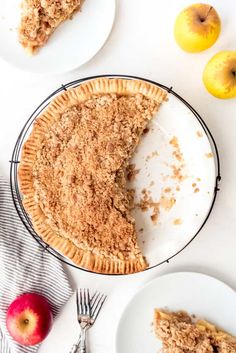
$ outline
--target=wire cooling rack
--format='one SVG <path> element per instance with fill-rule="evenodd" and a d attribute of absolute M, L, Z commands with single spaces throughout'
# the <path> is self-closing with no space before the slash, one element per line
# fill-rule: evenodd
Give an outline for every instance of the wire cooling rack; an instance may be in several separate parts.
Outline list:
<path fill-rule="evenodd" d="M 24 208 L 22 201 L 22 196 L 19 188 L 18 171 L 18 167 L 20 160 L 21 149 L 27 135 L 30 131 L 32 125 L 43 110 L 48 106 L 52 99 L 63 91 L 76 87 L 86 81 L 101 77 L 115 78 L 136 79 L 143 80 L 158 86 L 167 91 L 168 93 L 173 95 L 185 105 L 186 105 L 196 118 L 204 130 L 208 138 L 213 150 L 216 168 L 216 176 L 214 194 L 211 206 L 202 224 L 196 233 L 188 243 L 180 250 L 167 259 L 153 266 L 147 268 L 146 270 L 159 266 L 165 262 L 169 263 L 169 261 L 186 248 L 191 243 L 201 230 L 203 228 L 209 217 L 213 208 L 219 188 L 219 184 L 221 179 L 220 170 L 220 161 L 219 154 L 216 142 L 210 130 L 202 118 L 190 104 L 174 91 L 172 86 L 168 87 L 164 85 L 151 80 L 145 79 L 141 77 L 126 75 L 113 75 L 100 75 L 88 77 L 76 80 L 66 84 L 63 84 L 51 94 L 39 105 L 26 122 L 21 131 L 16 141 L 10 162 L 10 183 L 13 201 L 17 212 L 24 225 L 28 231 L 40 245 L 43 249 L 66 264 L 79 269 L 89 272 L 92 272 L 78 266 L 44 242 L 41 238 L 35 231 L 30 218 Z"/>

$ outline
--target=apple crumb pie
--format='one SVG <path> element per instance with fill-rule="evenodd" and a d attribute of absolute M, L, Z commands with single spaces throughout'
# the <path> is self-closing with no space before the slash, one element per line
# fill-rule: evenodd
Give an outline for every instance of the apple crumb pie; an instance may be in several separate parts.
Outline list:
<path fill-rule="evenodd" d="M 72 18 L 73 14 L 81 9 L 82 4 L 83 0 L 23 0 L 22 5 L 22 12 L 20 24 L 18 32 L 19 32 L 19 40 L 23 47 L 31 54 L 35 54 L 41 47 L 45 45 L 51 35 L 60 24 L 64 21 Z"/>
<path fill-rule="evenodd" d="M 156 309 L 154 319 L 154 327 L 157 337 L 161 340 L 163 347 L 161 352 L 166 353 L 236 353 L 236 338 L 214 326 L 214 325 L 204 320 L 196 320 L 184 311 L 170 312 Z"/>
<path fill-rule="evenodd" d="M 131 196 L 126 187 L 126 169 L 143 133 L 149 121 L 154 117 L 160 105 L 166 98 L 166 92 L 154 85 L 138 80 L 114 79 L 99 78 L 82 84 L 76 88 L 70 89 L 55 98 L 35 122 L 31 133 L 23 147 L 19 171 L 20 185 L 25 208 L 31 217 L 35 229 L 45 242 L 58 250 L 78 265 L 90 270 L 102 273 L 125 274 L 145 270 L 147 263 L 138 245 L 134 219 L 131 215 Z"/>

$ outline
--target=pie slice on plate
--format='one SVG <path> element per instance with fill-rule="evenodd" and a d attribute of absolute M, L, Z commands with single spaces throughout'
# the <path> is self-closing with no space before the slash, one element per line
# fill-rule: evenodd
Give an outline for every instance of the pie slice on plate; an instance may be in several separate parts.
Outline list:
<path fill-rule="evenodd" d="M 22 5 L 22 13 L 21 20 L 19 28 L 19 40 L 23 47 L 31 54 L 37 53 L 38 49 L 45 45 L 51 35 L 60 24 L 64 21 L 68 19 L 72 18 L 74 13 L 81 9 L 82 4 L 83 0 L 23 0 Z"/>
<path fill-rule="evenodd" d="M 69 90 L 55 98 L 39 118 L 35 121 L 33 129 L 23 148 L 19 170 L 19 177 L 24 206 L 31 217 L 35 230 L 48 244 L 58 250 L 78 265 L 90 270 L 102 273 L 125 274 L 145 270 L 147 263 L 138 246 L 134 220 L 130 211 L 131 192 L 126 189 L 126 177 L 125 172 L 131 158 L 148 123 L 155 115 L 160 105 L 166 98 L 166 92 L 156 86 L 137 80 L 113 79 L 99 78 Z"/>
<path fill-rule="evenodd" d="M 183 311 L 175 312 L 170 312 L 159 310 L 155 310 L 154 325 L 155 332 L 158 338 L 162 341 L 163 347 L 162 352 L 167 353 L 236 353 L 236 338 L 225 332 L 219 329 L 212 324 L 204 320 L 195 320 L 190 315 Z"/>

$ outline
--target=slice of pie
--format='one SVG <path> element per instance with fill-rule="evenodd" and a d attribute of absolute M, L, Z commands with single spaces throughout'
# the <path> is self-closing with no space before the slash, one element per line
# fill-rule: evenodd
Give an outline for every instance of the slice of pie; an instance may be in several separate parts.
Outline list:
<path fill-rule="evenodd" d="M 23 47 L 31 54 L 37 53 L 38 49 L 45 45 L 51 35 L 60 24 L 61 23 L 66 20 L 72 18 L 74 13 L 81 9 L 82 4 L 83 0 L 23 0 L 22 5 L 22 13 L 21 20 L 19 28 L 19 40 Z"/>
<path fill-rule="evenodd" d="M 54 99 L 34 124 L 33 130 L 23 148 L 19 170 L 20 187 L 24 198 L 24 206 L 30 215 L 35 229 L 47 243 L 58 250 L 78 265 L 90 270 L 103 273 L 130 273 L 144 270 L 148 265 L 138 246 L 134 219 L 131 215 L 130 206 L 132 192 L 126 189 L 126 176 L 125 172 L 131 158 L 148 123 L 155 115 L 160 105 L 166 98 L 166 92 L 156 86 L 137 80 L 113 79 L 100 78 L 83 84 L 76 88 L 68 90 Z"/>
<path fill-rule="evenodd" d="M 193 319 L 190 315 L 183 311 L 175 312 L 169 312 L 161 310 L 155 310 L 154 325 L 155 332 L 157 336 L 161 341 L 163 346 L 162 351 L 164 353 L 236 353 L 236 338 L 216 327 L 212 324 L 204 320 L 199 320 Z"/>

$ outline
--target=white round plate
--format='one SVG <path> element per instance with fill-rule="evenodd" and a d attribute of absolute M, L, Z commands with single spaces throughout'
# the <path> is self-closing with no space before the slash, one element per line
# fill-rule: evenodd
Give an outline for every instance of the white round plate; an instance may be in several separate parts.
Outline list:
<path fill-rule="evenodd" d="M 222 328 L 233 335 L 236 335 L 235 317 L 236 315 L 236 295 L 235 291 L 217 279 L 198 273 L 185 272 L 181 273 L 172 273 L 155 279 L 138 292 L 127 306 L 120 320 L 116 338 L 116 353 L 144 353 L 142 352 L 157 353 L 162 346 L 154 334 L 152 326 L 153 314 L 155 308 L 165 308 L 173 311 L 180 310 L 184 310 L 200 318 L 205 319 Z"/>
<path fill-rule="evenodd" d="M 8 62 L 21 69 L 27 71 L 41 73 L 60 73 L 72 70 L 80 66 L 92 58 L 102 47 L 105 43 L 111 31 L 113 25 L 115 14 L 115 0 L 85 0 L 81 11 L 74 15 L 72 20 L 68 20 L 61 24 L 51 37 L 46 45 L 35 56 L 29 56 L 18 42 L 17 29 L 20 19 L 20 6 L 21 0 L 0 0 L 0 56 Z"/>

